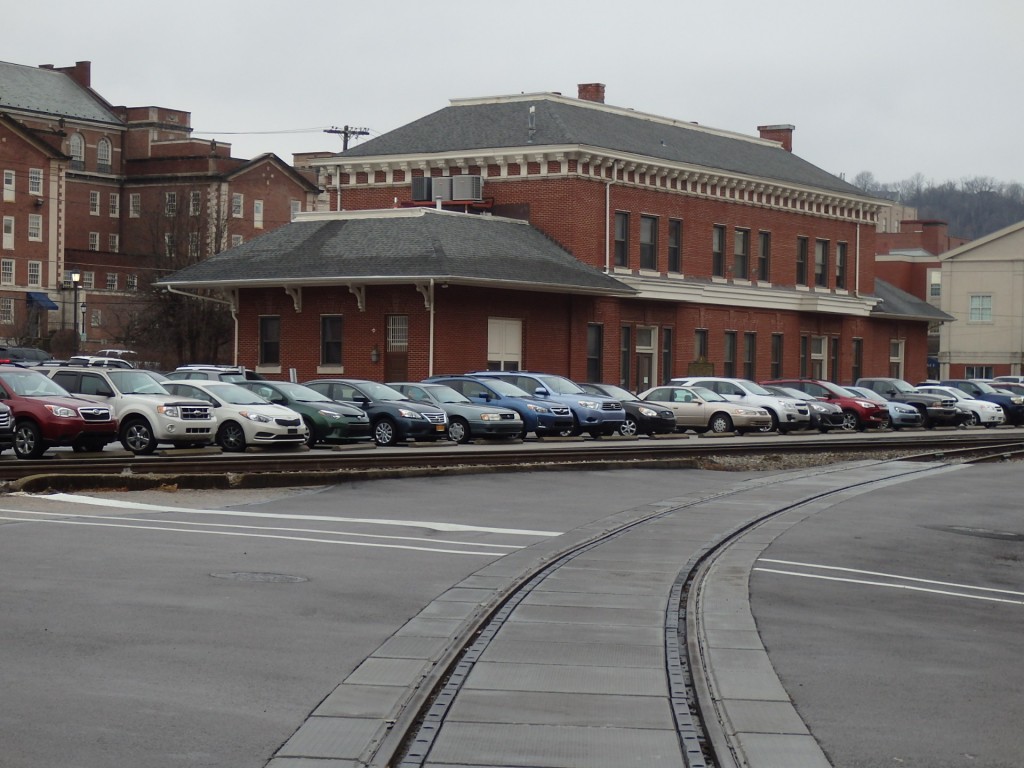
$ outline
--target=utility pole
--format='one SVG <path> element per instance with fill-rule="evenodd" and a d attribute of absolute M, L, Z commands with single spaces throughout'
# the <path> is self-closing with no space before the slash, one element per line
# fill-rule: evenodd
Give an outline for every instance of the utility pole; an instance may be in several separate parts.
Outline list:
<path fill-rule="evenodd" d="M 350 127 L 348 124 L 339 129 L 336 125 L 324 130 L 325 133 L 334 134 L 341 134 L 343 142 L 343 152 L 349 148 L 349 141 L 350 137 L 366 136 L 369 132 L 367 128 Z"/>

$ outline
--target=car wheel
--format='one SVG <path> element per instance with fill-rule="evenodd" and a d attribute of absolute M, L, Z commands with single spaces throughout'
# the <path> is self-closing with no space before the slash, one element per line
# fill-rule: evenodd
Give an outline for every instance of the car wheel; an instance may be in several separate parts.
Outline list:
<path fill-rule="evenodd" d="M 618 428 L 618 432 L 621 436 L 628 437 L 634 437 L 638 435 L 639 431 L 639 427 L 638 423 L 634 417 L 630 415 L 627 415 L 622 425 Z"/>
<path fill-rule="evenodd" d="M 312 449 L 317 443 L 317 438 L 313 422 L 307 417 L 303 417 L 303 421 L 307 429 L 308 434 L 305 442 L 307 446 Z"/>
<path fill-rule="evenodd" d="M 843 420 L 842 429 L 849 431 L 858 431 L 863 429 L 863 426 L 856 412 L 852 410 L 843 410 Z"/>
<path fill-rule="evenodd" d="M 582 433 L 574 413 L 573 418 L 573 426 L 570 428 L 564 429 L 559 432 L 559 436 L 564 437 L 577 436 Z"/>
<path fill-rule="evenodd" d="M 722 434 L 735 431 L 732 420 L 727 413 L 715 413 L 711 418 L 709 422 L 709 428 L 712 433 L 717 434 Z"/>
<path fill-rule="evenodd" d="M 779 431 L 779 421 L 775 412 L 769 409 L 767 409 L 771 422 L 769 426 L 762 427 L 758 430 L 762 433 L 766 433 L 775 431 Z"/>
<path fill-rule="evenodd" d="M 121 426 L 120 440 L 124 448 L 135 454 L 149 454 L 155 451 L 157 443 L 149 423 L 143 418 L 131 418 Z"/>
<path fill-rule="evenodd" d="M 932 419 L 930 419 L 928 415 L 927 410 L 923 405 L 915 406 L 921 414 L 923 419 L 921 426 L 926 429 L 932 429 L 935 425 Z"/>
<path fill-rule="evenodd" d="M 30 421 L 21 421 L 15 426 L 13 449 L 19 459 L 36 459 L 41 457 L 46 450 L 46 446 L 42 439 L 40 431 L 37 425 Z"/>
<path fill-rule="evenodd" d="M 388 418 L 382 418 L 373 426 L 373 434 L 375 443 L 379 446 L 391 446 L 395 444 L 397 440 L 396 428 L 394 422 Z"/>
<path fill-rule="evenodd" d="M 971 411 L 971 417 L 969 423 L 970 426 L 981 426 L 982 424 L 980 416 L 978 413 Z"/>
<path fill-rule="evenodd" d="M 457 443 L 464 444 L 469 442 L 471 437 L 470 429 L 467 421 L 460 417 L 452 417 L 448 426 L 448 435 L 449 439 Z"/>
<path fill-rule="evenodd" d="M 227 421 L 222 424 L 217 433 L 216 437 L 216 441 L 223 451 L 228 452 L 240 452 L 245 450 L 246 446 L 246 439 L 244 431 L 241 425 L 233 421 Z"/>

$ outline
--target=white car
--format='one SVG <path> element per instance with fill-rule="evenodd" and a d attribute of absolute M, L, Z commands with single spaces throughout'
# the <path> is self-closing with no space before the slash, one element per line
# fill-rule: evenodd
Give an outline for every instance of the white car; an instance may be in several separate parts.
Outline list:
<path fill-rule="evenodd" d="M 953 397 L 959 405 L 966 406 L 971 412 L 973 418 L 971 424 L 975 426 L 984 426 L 988 428 L 993 428 L 1005 423 L 1006 419 L 1003 409 L 999 404 L 971 398 L 955 387 L 927 384 L 916 387 L 919 391 Z"/>
<path fill-rule="evenodd" d="M 811 420 L 809 407 L 806 401 L 775 395 L 753 381 L 737 378 L 704 376 L 672 378 L 670 384 L 710 389 L 737 404 L 759 408 L 763 408 L 768 411 L 772 422 L 770 428 L 761 431 L 777 431 L 784 434 L 791 431 L 809 428 Z"/>
<path fill-rule="evenodd" d="M 271 403 L 249 390 L 230 382 L 218 381 L 191 380 L 187 381 L 168 381 L 163 384 L 174 395 L 205 401 L 211 405 L 219 423 L 215 441 L 225 453 L 243 451 L 250 446 L 283 445 L 301 445 L 307 443 L 308 431 L 300 414 L 284 406 Z"/>

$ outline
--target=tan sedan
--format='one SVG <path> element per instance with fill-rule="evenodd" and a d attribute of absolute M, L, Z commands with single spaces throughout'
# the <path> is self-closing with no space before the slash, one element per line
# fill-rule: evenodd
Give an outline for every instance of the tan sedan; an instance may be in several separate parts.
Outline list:
<path fill-rule="evenodd" d="M 705 432 L 720 433 L 735 432 L 739 434 L 752 431 L 766 431 L 772 429 L 772 417 L 764 408 L 742 405 L 732 402 L 715 392 L 704 387 L 663 386 L 650 389 L 638 395 L 639 399 L 662 405 L 671 409 L 674 413 L 678 431 L 692 430 L 700 435 Z"/>

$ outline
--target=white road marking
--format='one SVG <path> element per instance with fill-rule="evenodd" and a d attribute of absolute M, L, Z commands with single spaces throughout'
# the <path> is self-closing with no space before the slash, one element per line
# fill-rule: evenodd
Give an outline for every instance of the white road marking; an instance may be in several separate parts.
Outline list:
<path fill-rule="evenodd" d="M 210 510 L 149 504 L 69 494 L 58 493 L 47 495 L 20 494 L 35 499 L 68 503 L 157 512 L 175 512 L 189 514 L 320 521 L 331 522 L 344 522 L 424 528 L 440 531 L 453 532 L 480 532 L 513 535 L 551 537 L 560 536 L 564 532 L 490 527 L 431 521 L 393 520 L 374 518 L 357 518 L 315 515 L 280 514 L 231 510 Z"/>
<path fill-rule="evenodd" d="M 832 566 L 764 558 L 760 558 L 758 562 L 762 562 L 815 569 L 835 571 L 871 576 L 896 579 L 904 581 L 985 592 L 990 592 L 1024 597 L 1024 592 L 1002 589 L 979 587 L 957 583 L 924 579 L 887 573 Z"/>
<path fill-rule="evenodd" d="M 267 530 L 298 533 L 312 533 L 339 536 L 425 542 L 433 544 L 449 544 L 457 546 L 481 546 L 499 549 L 523 549 L 523 545 L 495 544 L 483 542 L 464 542 L 452 540 L 410 536 L 397 536 L 317 529 L 245 525 L 222 523 L 208 523 L 192 521 L 177 521 L 159 520 L 163 525 L 172 525 L 243 529 Z M 153 524 L 153 519 L 99 515 L 84 515 L 62 512 L 50 512 L 9 509 L 0 508 L 0 513 L 17 514 L 51 517 L 80 518 L 91 520 L 107 520 Z"/>
<path fill-rule="evenodd" d="M 397 549 L 461 555 L 477 555 L 495 557 L 501 557 L 503 553 L 493 552 L 481 552 L 390 544 L 323 539 L 308 537 L 286 536 L 211 530 L 187 530 L 149 525 L 130 525 L 115 523 L 89 522 L 84 520 L 50 519 L 25 521 L 26 518 L 0 517 L 0 520 L 41 523 L 119 528 L 131 528 L 152 531 L 160 531 L 181 534 L 195 534 L 289 540 L 348 546 Z"/>

